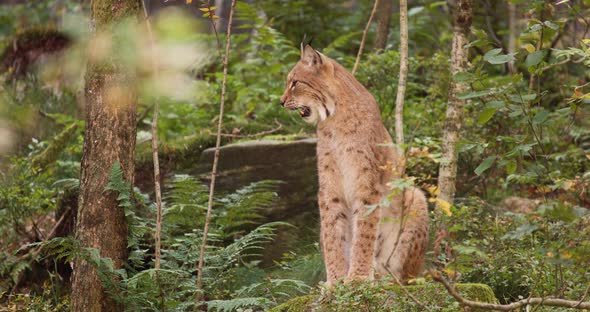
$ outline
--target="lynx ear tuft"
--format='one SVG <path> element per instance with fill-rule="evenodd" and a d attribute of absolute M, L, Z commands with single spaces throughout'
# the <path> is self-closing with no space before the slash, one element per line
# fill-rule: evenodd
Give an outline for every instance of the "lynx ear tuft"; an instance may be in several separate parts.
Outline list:
<path fill-rule="evenodd" d="M 313 37 L 310 38 L 308 42 L 306 42 L 307 36 L 305 33 L 302 39 L 300 47 L 301 55 L 303 56 L 306 46 L 311 46 L 312 40 L 313 42 Z"/>
<path fill-rule="evenodd" d="M 320 68 L 323 64 L 324 62 L 322 57 L 320 53 L 315 50 L 309 45 L 304 45 L 306 46 L 302 46 L 301 61 L 308 66 L 310 66 Z"/>

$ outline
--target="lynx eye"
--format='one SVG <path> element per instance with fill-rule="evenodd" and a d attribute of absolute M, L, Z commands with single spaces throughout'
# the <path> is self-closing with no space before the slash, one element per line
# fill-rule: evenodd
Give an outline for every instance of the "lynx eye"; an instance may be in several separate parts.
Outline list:
<path fill-rule="evenodd" d="M 291 89 L 294 89 L 295 87 L 298 83 L 298 81 L 296 80 L 294 80 L 291 85 Z"/>

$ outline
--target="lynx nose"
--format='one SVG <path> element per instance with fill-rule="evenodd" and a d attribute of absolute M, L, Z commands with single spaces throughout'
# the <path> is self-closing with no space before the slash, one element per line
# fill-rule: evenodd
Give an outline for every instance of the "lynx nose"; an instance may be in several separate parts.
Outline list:
<path fill-rule="evenodd" d="M 284 107 L 285 103 L 286 102 L 282 99 L 280 99 L 280 105 Z"/>

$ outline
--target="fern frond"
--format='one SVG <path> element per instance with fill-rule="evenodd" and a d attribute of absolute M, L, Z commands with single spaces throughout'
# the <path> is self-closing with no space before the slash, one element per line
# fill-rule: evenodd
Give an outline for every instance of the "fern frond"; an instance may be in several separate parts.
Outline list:
<path fill-rule="evenodd" d="M 249 298 L 237 298 L 226 300 L 212 300 L 207 302 L 208 311 L 229 312 L 238 311 L 238 309 L 257 308 L 265 308 L 270 306 L 271 301 L 266 298 L 262 297 L 253 297 Z"/>

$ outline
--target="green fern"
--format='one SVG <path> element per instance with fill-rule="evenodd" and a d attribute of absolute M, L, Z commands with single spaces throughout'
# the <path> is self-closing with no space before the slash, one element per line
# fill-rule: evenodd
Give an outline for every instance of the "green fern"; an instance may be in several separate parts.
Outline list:
<path fill-rule="evenodd" d="M 107 186 L 104 188 L 107 190 L 118 192 L 118 196 L 119 206 L 125 209 L 125 215 L 128 216 L 129 211 L 132 206 L 131 199 L 131 184 L 123 179 L 123 172 L 119 162 L 115 161 L 112 166 Z"/>
<path fill-rule="evenodd" d="M 45 257 L 68 262 L 81 258 L 95 267 L 103 284 L 109 295 L 126 306 L 126 310 L 141 311 L 167 310 L 182 311 L 192 311 L 196 309 L 194 298 L 196 291 L 196 270 L 202 237 L 203 217 L 208 196 L 207 188 L 191 176 L 178 176 L 165 188 L 164 215 L 161 270 L 145 269 L 150 264 L 153 242 L 154 216 L 155 206 L 148 196 L 136 190 L 132 193 L 131 185 L 124 180 L 121 166 L 116 161 L 111 169 L 106 189 L 117 193 L 120 207 L 124 209 L 129 227 L 129 247 L 130 251 L 129 266 L 124 269 L 115 269 L 110 259 L 101 258 L 97 249 L 81 247 L 79 242 L 72 238 L 56 238 L 44 243 L 35 244 L 30 247 L 42 247 L 42 253 Z M 300 281 L 285 279 L 264 280 L 264 271 L 256 269 L 260 274 L 244 280 L 245 284 L 235 286 L 236 274 L 254 269 L 262 253 L 264 246 L 272 241 L 278 228 L 288 224 L 280 222 L 259 224 L 263 219 L 259 212 L 277 203 L 277 181 L 260 181 L 241 188 L 235 192 L 215 198 L 208 244 L 204 254 L 205 262 L 203 276 L 205 296 L 211 299 L 207 309 L 218 311 L 232 311 L 248 308 L 265 309 L 291 295 L 307 290 L 307 285 Z"/>
<path fill-rule="evenodd" d="M 207 302 L 208 311 L 219 311 L 223 312 L 240 311 L 239 309 L 257 308 L 270 306 L 271 301 L 264 297 L 248 297 L 244 298 L 237 298 L 226 300 L 212 300 Z"/>

